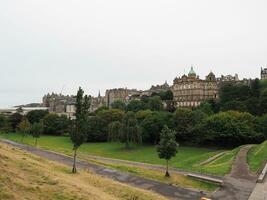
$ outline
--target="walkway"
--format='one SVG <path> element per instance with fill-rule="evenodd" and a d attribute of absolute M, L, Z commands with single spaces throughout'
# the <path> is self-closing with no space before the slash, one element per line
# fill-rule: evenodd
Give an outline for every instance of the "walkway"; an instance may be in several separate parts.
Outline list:
<path fill-rule="evenodd" d="M 256 186 L 251 195 L 249 198 L 249 200 L 267 200 L 267 178 L 265 178 L 265 182 L 261 183 L 257 183 Z"/>
<path fill-rule="evenodd" d="M 246 145 L 240 150 L 233 164 L 230 174 L 224 177 L 224 182 L 225 182 L 224 186 L 217 191 L 212 197 L 213 198 L 217 200 L 248 200 L 248 199 L 256 184 L 256 182 L 257 176 L 253 174 L 250 173 L 249 167 L 247 163 L 247 154 L 252 145 Z"/>

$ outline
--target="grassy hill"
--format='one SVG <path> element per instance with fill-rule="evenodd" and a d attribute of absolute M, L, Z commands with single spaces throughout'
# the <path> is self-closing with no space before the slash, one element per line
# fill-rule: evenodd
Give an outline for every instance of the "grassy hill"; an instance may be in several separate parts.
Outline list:
<path fill-rule="evenodd" d="M 145 191 L 128 186 L 94 175 L 89 172 L 81 171 L 77 174 L 73 175 L 68 167 L 46 160 L 4 144 L 0 143 L 0 164 L 1 168 L 0 179 L 0 199 L 9 200 L 23 199 L 34 200 L 38 199 L 41 200 L 88 200 L 86 199 L 95 200 L 114 200 L 118 199 L 127 200 L 163 200 L 165 198 L 147 191 Z"/>

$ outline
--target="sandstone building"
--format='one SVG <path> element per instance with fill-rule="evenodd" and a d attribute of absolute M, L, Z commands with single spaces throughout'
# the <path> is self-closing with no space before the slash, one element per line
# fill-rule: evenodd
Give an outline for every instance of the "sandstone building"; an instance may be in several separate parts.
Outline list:
<path fill-rule="evenodd" d="M 267 68 L 263 68 L 265 69 L 261 68 L 261 80 L 267 80 Z"/>
<path fill-rule="evenodd" d="M 205 77 L 207 78 L 203 80 L 199 78 L 196 74 L 192 66 L 191 69 L 188 75 L 189 76 L 184 75 L 181 77 L 175 78 L 173 82 L 172 90 L 174 98 L 173 100 L 175 104 L 176 107 L 195 107 L 200 105 L 203 101 L 211 99 L 218 99 L 218 86 L 217 81 L 215 75 L 211 72 Z"/>

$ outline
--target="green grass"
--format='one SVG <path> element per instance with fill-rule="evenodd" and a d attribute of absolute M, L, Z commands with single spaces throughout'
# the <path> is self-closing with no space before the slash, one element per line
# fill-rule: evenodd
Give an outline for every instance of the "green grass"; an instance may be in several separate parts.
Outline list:
<path fill-rule="evenodd" d="M 162 170 L 150 169 L 142 167 L 137 167 L 128 165 L 111 163 L 89 159 L 88 161 L 96 163 L 96 164 L 104 166 L 133 174 L 137 176 L 144 177 L 148 179 L 149 179 L 161 182 L 174 185 L 179 187 L 190 188 L 212 192 L 216 190 L 216 189 L 220 186 L 214 183 L 197 180 L 178 173 L 171 173 L 171 177 L 165 177 L 164 175 L 165 171 L 163 172 Z"/>
<path fill-rule="evenodd" d="M 219 158 L 212 162 L 205 165 L 200 165 L 200 163 L 217 154 L 222 151 L 208 148 L 202 148 L 194 147 L 180 146 L 177 155 L 171 160 L 170 165 L 171 166 L 182 170 L 200 172 L 209 174 L 220 175 L 225 175 L 230 171 L 232 162 L 238 150 L 231 151 L 227 151 L 225 155 Z M 133 146 L 133 148 L 129 150 L 125 149 L 123 144 L 117 143 L 86 143 L 79 148 L 79 152 L 92 155 L 125 160 L 147 163 L 165 165 L 165 161 L 158 158 L 156 150 L 154 146 L 150 145 L 143 145 Z M 42 136 L 38 141 L 38 147 L 49 150 L 60 152 L 68 155 L 72 155 L 72 144 L 69 137 L 53 136 Z M 9 134 L 0 134 L 0 137 L 9 139 L 20 143 L 21 136 L 15 133 L 11 133 Z M 24 143 L 31 145 L 34 145 L 34 139 L 30 136 L 24 137 Z"/>
<path fill-rule="evenodd" d="M 248 154 L 248 163 L 250 167 L 250 169 L 254 172 L 258 172 L 263 166 L 266 163 L 267 159 L 267 141 L 266 141 L 261 144 L 253 146 L 251 149 Z"/>

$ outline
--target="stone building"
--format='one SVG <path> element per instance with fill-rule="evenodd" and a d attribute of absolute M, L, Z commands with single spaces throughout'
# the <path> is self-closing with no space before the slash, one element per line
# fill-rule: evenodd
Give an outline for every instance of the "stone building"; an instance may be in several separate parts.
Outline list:
<path fill-rule="evenodd" d="M 150 96 L 154 93 L 158 93 L 168 91 L 166 90 L 170 90 L 170 87 L 168 83 L 167 82 L 166 80 L 165 83 L 164 83 L 161 85 L 152 85 L 150 88 L 150 89 L 142 91 L 141 92 L 139 98 L 140 100 L 141 96 Z"/>
<path fill-rule="evenodd" d="M 238 74 L 233 75 L 235 76 L 229 75 L 221 75 L 221 77 L 217 78 L 217 81 L 220 82 L 235 82 L 239 81 L 239 79 Z"/>
<path fill-rule="evenodd" d="M 135 89 L 119 88 L 114 89 L 106 90 L 105 97 L 105 101 L 107 106 L 110 107 L 113 102 L 118 100 L 123 102 L 126 103 L 130 100 L 131 100 L 131 97 L 135 98 L 141 94 L 141 91 L 139 91 Z"/>
<path fill-rule="evenodd" d="M 218 99 L 218 86 L 217 81 L 215 75 L 211 72 L 208 74 L 204 80 L 200 79 L 196 74 L 192 66 L 191 69 L 188 75 L 189 76 L 184 75 L 181 77 L 175 78 L 173 82 L 173 86 L 171 88 L 174 97 L 173 101 L 175 102 L 175 106 L 178 107 L 194 107 L 198 106 L 204 101 L 211 99 Z"/>
<path fill-rule="evenodd" d="M 71 95 L 54 94 L 56 93 L 49 94 L 49 93 L 43 97 L 43 101 L 42 105 L 45 107 L 47 107 L 49 112 L 51 113 L 55 113 L 61 115 L 66 115 L 70 118 L 74 118 L 75 110 L 75 106 L 76 100 L 75 96 Z"/>
<path fill-rule="evenodd" d="M 267 80 L 267 68 L 261 68 L 261 80 Z"/>

